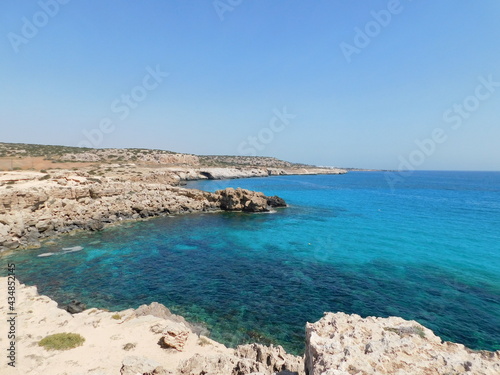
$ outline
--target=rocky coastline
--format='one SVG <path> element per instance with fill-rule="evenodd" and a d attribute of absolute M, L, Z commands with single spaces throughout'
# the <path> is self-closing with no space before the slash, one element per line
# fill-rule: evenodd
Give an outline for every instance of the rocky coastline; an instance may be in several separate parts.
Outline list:
<path fill-rule="evenodd" d="M 118 178 L 111 176 L 96 178 L 84 172 L 66 171 L 59 171 L 44 180 L 44 174 L 35 172 L 4 172 L 0 177 L 4 182 L 0 188 L 0 250 L 14 249 L 40 246 L 41 240 L 77 230 L 101 230 L 106 226 L 129 220 L 139 220 L 159 216 L 195 212 L 219 211 L 267 212 L 277 207 L 286 207 L 285 201 L 278 197 L 266 197 L 264 194 L 243 189 L 222 189 L 214 193 L 180 187 L 178 181 L 187 179 L 195 174 L 183 171 L 180 175 L 163 171 L 133 178 L 129 176 Z M 7 183 L 16 180 L 16 185 Z"/>
<path fill-rule="evenodd" d="M 61 308 L 47 296 L 39 295 L 36 287 L 23 285 L 16 281 L 16 318 L 15 367 L 9 367 L 7 355 L 0 358 L 1 374 L 52 375 L 225 375 L 373 375 L 377 374 L 416 375 L 428 374 L 447 375 L 454 374 L 495 375 L 500 373 L 500 352 L 473 351 L 460 344 L 444 342 L 430 330 L 414 321 L 407 321 L 397 317 L 379 318 L 328 312 L 319 322 L 306 324 L 306 347 L 304 356 L 289 355 L 281 346 L 266 346 L 258 344 L 241 345 L 233 349 L 211 340 L 204 330 L 171 313 L 165 306 L 157 303 L 117 312 L 113 312 L 92 308 L 72 314 Z M 38 343 L 47 336 L 62 333 L 79 334 L 84 340 L 79 346 L 66 350 L 49 350 Z M 7 278 L 0 278 L 0 298 L 7 299 Z M 8 306 L 0 304 L 0 320 L 8 320 Z M 0 335 L 0 347 L 7 347 L 7 338 Z"/>
<path fill-rule="evenodd" d="M 327 312 L 317 323 L 304 323 L 306 332 L 305 353 L 301 356 L 288 355 L 282 347 L 250 344 L 229 348 L 210 339 L 207 331 L 170 312 L 166 307 L 155 302 L 135 309 L 113 312 L 92 308 L 88 309 L 76 302 L 63 309 L 47 296 L 39 295 L 36 287 L 23 285 L 16 281 L 16 367 L 8 366 L 8 356 L 0 356 L 0 367 L 5 374 L 98 375 L 317 375 L 433 374 L 442 375 L 461 374 L 500 375 L 500 352 L 473 351 L 460 344 L 444 342 L 431 331 L 417 322 L 396 317 L 380 318 Z M 165 151 L 124 149 L 82 150 L 53 146 L 0 144 L 8 157 L 31 155 L 30 166 L 40 163 L 40 170 L 0 171 L 0 252 L 40 246 L 42 241 L 78 230 L 95 231 L 130 220 L 143 220 L 159 216 L 197 212 L 237 211 L 248 212 L 267 212 L 287 205 L 282 198 L 242 189 L 225 188 L 222 182 L 219 190 L 213 193 L 182 187 L 186 181 L 313 174 L 344 174 L 346 170 L 294 164 L 271 158 L 220 156 L 199 156 Z M 48 350 L 40 345 L 40 341 L 48 336 L 63 333 L 77 334 L 84 340 L 80 345 L 68 350 Z M 9 291 L 7 278 L 0 278 L 0 298 L 6 302 Z M 0 304 L 0 319 L 5 322 L 9 319 L 8 304 Z M 0 334 L 0 346 L 3 350 L 13 344 Z M 59 167 L 45 169 L 49 160 Z M 12 159 L 6 160 L 14 170 Z"/>
<path fill-rule="evenodd" d="M 268 157 L 224 156 L 200 156 L 160 150 L 134 149 L 84 149 L 72 147 L 0 143 L 0 161 L 9 166 L 10 171 L 0 170 L 0 254 L 6 250 L 39 247 L 42 240 L 77 230 L 102 230 L 105 226 L 118 224 L 124 221 L 139 220 L 165 215 L 223 210 L 228 211 L 267 212 L 276 207 L 283 207 L 287 204 L 279 197 L 267 197 L 261 193 L 238 189 L 226 189 L 222 182 L 219 191 L 212 193 L 181 187 L 186 181 L 203 180 L 215 180 L 292 175 L 331 174 L 345 174 L 346 170 L 335 168 L 322 168 L 308 165 L 292 163 Z"/>

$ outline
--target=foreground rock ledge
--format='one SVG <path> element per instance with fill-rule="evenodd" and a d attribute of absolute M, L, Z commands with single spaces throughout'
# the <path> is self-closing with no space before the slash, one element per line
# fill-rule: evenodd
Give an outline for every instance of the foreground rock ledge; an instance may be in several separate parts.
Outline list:
<path fill-rule="evenodd" d="M 282 347 L 265 346 L 256 344 L 244 345 L 232 350 L 202 335 L 205 328 L 194 326 L 179 316 L 173 314 L 163 305 L 156 303 L 118 312 L 110 312 L 92 308 L 73 315 L 58 307 L 56 302 L 46 296 L 38 295 L 37 288 L 16 283 L 17 338 L 16 349 L 16 368 L 8 367 L 6 355 L 0 356 L 0 374 L 5 375 L 85 375 L 168 375 L 273 375 L 304 375 L 302 358 L 287 354 Z M 63 351 L 48 351 L 37 344 L 45 336 L 64 332 L 80 334 L 86 339 L 82 346 Z M 7 302 L 7 278 L 0 278 L 0 298 Z M 8 305 L 0 302 L 0 318 L 3 323 L 7 321 Z M 7 353 L 7 334 L 0 336 L 0 349 Z"/>
<path fill-rule="evenodd" d="M 204 328 L 194 326 L 181 317 L 173 314 L 163 305 L 155 303 L 115 313 L 92 308 L 73 315 L 57 307 L 57 303 L 49 298 L 38 294 L 36 287 L 29 287 L 16 282 L 17 338 L 16 368 L 7 367 L 7 356 L 0 356 L 0 367 L 2 375 L 20 374 L 33 375 L 47 374 L 54 375 L 263 375 L 357 375 L 380 374 L 405 375 L 450 374 L 500 375 L 500 352 L 472 351 L 459 344 L 443 342 L 428 329 L 415 322 L 395 317 L 387 318 L 362 317 L 341 313 L 328 313 L 318 322 L 306 326 L 306 343 L 305 364 L 302 358 L 288 354 L 280 347 L 250 344 L 231 349 L 204 336 Z M 85 338 L 83 345 L 66 351 L 48 351 L 36 344 L 47 335 L 64 332 L 77 333 Z M 0 278 L 0 298 L 7 301 L 7 278 Z M 8 305 L 0 303 L 0 321 L 7 322 Z M 6 337 L 0 335 L 0 349 L 7 351 Z"/>
<path fill-rule="evenodd" d="M 305 355 L 306 375 L 351 375 L 386 374 L 403 375 L 407 374 L 424 375 L 430 374 L 449 375 L 467 374 L 482 375 L 500 375 L 500 352 L 473 351 L 460 344 L 444 342 L 430 330 L 414 321 L 408 321 L 398 317 L 383 318 L 369 317 L 364 319 L 357 315 L 350 315 L 342 313 L 327 313 L 319 322 L 306 324 L 306 351 Z"/>

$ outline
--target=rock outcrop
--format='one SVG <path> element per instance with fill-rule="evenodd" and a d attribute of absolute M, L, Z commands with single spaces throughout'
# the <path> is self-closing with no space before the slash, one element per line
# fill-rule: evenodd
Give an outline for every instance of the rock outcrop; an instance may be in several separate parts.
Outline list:
<path fill-rule="evenodd" d="M 238 189 L 228 188 L 226 189 L 217 191 L 216 194 L 222 210 L 231 211 L 260 212 L 265 212 L 269 211 L 268 204 L 268 199 L 264 194 L 239 188 Z"/>
<path fill-rule="evenodd" d="M 72 314 L 75 314 L 83 312 L 86 308 L 86 305 L 83 303 L 82 302 L 73 300 L 72 302 L 67 305 L 62 307 L 62 308 Z"/>
<path fill-rule="evenodd" d="M 267 197 L 267 204 L 271 207 L 286 207 L 287 205 L 285 201 L 281 198 L 277 196 L 269 196 L 271 197 Z"/>
<path fill-rule="evenodd" d="M 182 323 L 170 321 L 162 328 L 162 336 L 163 344 L 167 347 L 175 349 L 179 351 L 183 350 L 189 337 L 191 330 L 187 326 Z"/>
<path fill-rule="evenodd" d="M 41 239 L 54 236 L 74 230 L 84 230 L 97 231 L 102 229 L 107 225 L 125 220 L 134 220 L 163 215 L 185 213 L 196 211 L 214 211 L 219 210 L 257 212 L 266 212 L 283 202 L 273 197 L 267 197 L 263 194 L 242 189 L 226 189 L 213 193 L 179 187 L 164 183 L 144 182 L 126 180 L 122 181 L 105 177 L 99 179 L 78 175 L 62 173 L 44 181 L 33 180 L 14 186 L 8 185 L 0 186 L 0 250 L 32 246 L 39 246 Z"/>
<path fill-rule="evenodd" d="M 473 351 L 460 344 L 444 342 L 430 330 L 414 321 L 407 321 L 398 317 L 383 318 L 369 317 L 364 319 L 357 315 L 349 315 L 342 313 L 327 313 L 319 322 L 306 324 L 306 344 L 305 363 L 307 375 L 349 375 L 356 374 L 365 375 L 378 374 L 412 375 L 431 374 L 442 375 L 457 374 L 500 375 L 500 352 Z"/>
<path fill-rule="evenodd" d="M 202 355 L 196 355 L 180 364 L 179 370 L 179 374 L 186 375 L 257 375 L 304 375 L 304 368 L 302 358 L 287 354 L 281 346 L 276 347 L 272 346 L 265 346 L 258 344 L 250 344 L 237 347 L 233 354 L 204 356 Z"/>

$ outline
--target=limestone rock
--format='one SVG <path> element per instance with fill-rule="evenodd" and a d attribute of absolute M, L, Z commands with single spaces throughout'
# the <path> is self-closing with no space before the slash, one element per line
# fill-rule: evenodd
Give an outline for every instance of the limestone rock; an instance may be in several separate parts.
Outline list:
<path fill-rule="evenodd" d="M 231 211 L 261 212 L 265 212 L 269 211 L 267 203 L 267 199 L 264 194 L 240 188 L 236 189 L 230 188 L 217 191 L 216 193 L 219 197 L 220 205 L 221 209 Z"/>
<path fill-rule="evenodd" d="M 138 375 L 136 374 L 145 375 L 165 375 L 172 374 L 162 368 L 159 363 L 144 357 L 133 356 L 129 356 L 124 358 L 120 372 L 121 375 Z"/>
<path fill-rule="evenodd" d="M 161 304 L 156 302 L 153 302 L 149 305 L 142 305 L 134 311 L 136 316 L 141 316 L 150 315 L 163 319 L 169 319 L 173 315 L 172 314 L 168 308 Z"/>
<path fill-rule="evenodd" d="M 382 318 L 368 317 L 364 319 L 357 315 L 349 315 L 342 313 L 327 313 L 321 320 L 313 324 L 306 324 L 306 351 L 305 356 L 306 374 L 311 375 L 338 375 L 361 374 L 365 375 L 402 374 L 435 374 L 440 375 L 465 373 L 487 375 L 500 374 L 500 352 L 474 352 L 459 344 L 444 342 L 431 331 L 414 321 L 407 321 L 399 317 Z"/>
<path fill-rule="evenodd" d="M 269 371 L 276 372 L 284 372 L 288 371 L 291 374 L 304 375 L 304 363 L 302 358 L 286 353 L 282 346 L 267 346 L 253 343 L 255 344 L 251 344 L 238 346 L 235 354 L 241 358 L 251 359 L 258 363 L 265 364 L 268 368 Z"/>
<path fill-rule="evenodd" d="M 281 346 L 276 347 L 257 344 L 241 345 L 234 351 L 234 355 L 223 354 L 219 355 L 196 355 L 181 364 L 179 368 L 179 375 L 276 375 L 304 375 L 304 366 L 302 358 L 287 354 Z"/>
<path fill-rule="evenodd" d="M 174 348 L 179 351 L 182 351 L 188 339 L 191 330 L 182 323 L 175 322 L 170 320 L 167 325 L 163 328 L 162 339 L 164 344 L 168 347 Z"/>
<path fill-rule="evenodd" d="M 179 375 L 238 375 L 243 374 L 243 375 L 255 373 L 270 375 L 270 373 L 265 370 L 263 365 L 251 360 L 238 358 L 239 357 L 224 354 L 220 355 L 205 356 L 197 354 L 192 357 L 180 365 L 178 372 Z"/>
<path fill-rule="evenodd" d="M 174 314 L 165 306 L 157 302 L 153 302 L 149 305 L 142 305 L 134 311 L 135 316 L 139 317 L 140 316 L 151 315 L 163 319 L 183 324 L 190 330 L 194 333 L 198 335 L 208 335 L 209 333 L 208 329 L 204 325 L 200 324 L 192 323 L 188 322 L 185 318 L 179 315 Z M 163 326 L 157 333 L 163 332 Z"/>
<path fill-rule="evenodd" d="M 174 167 L 151 170 L 141 177 L 132 174 L 127 177 L 107 177 L 95 178 L 84 172 L 64 171 L 53 173 L 51 179 L 41 181 L 37 178 L 42 174 L 35 174 L 31 181 L 6 189 L 1 183 L 1 178 L 8 178 L 16 172 L 4 172 L 7 176 L 0 174 L 0 251 L 17 248 L 39 246 L 42 239 L 77 230 L 99 231 L 107 225 L 126 220 L 197 211 L 212 211 L 219 210 L 257 212 L 267 212 L 272 207 L 287 205 L 282 199 L 277 197 L 267 197 L 262 193 L 241 189 L 227 189 L 212 193 L 172 186 L 171 182 L 177 179 L 198 179 L 202 177 L 201 172 L 229 178 L 268 175 L 269 170 L 260 168 L 255 169 L 233 168 L 183 169 Z M 162 159 L 181 158 L 177 161 L 187 160 L 192 156 L 169 155 L 161 153 Z M 104 150 L 101 155 L 105 159 L 117 154 Z"/>

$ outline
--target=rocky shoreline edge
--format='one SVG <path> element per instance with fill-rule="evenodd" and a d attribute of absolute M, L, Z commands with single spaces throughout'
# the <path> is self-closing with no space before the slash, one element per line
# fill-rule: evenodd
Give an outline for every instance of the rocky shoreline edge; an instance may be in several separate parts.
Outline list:
<path fill-rule="evenodd" d="M 16 312 L 15 367 L 9 366 L 9 357 L 1 356 L 2 374 L 101 375 L 119 374 L 124 375 L 340 375 L 405 374 L 472 374 L 491 375 L 500 373 L 500 352 L 473 351 L 460 344 L 444 342 L 430 330 L 416 322 L 396 317 L 382 318 L 370 317 L 364 318 L 356 315 L 326 313 L 317 323 L 306 323 L 306 348 L 304 356 L 289 355 L 281 346 L 266 346 L 258 344 L 242 345 L 232 349 L 212 340 L 183 318 L 173 314 L 164 306 L 155 302 L 135 309 L 113 312 L 92 308 L 73 314 L 61 308 L 47 296 L 39 295 L 36 287 L 23 285 L 16 281 Z M 44 337 L 61 333 L 79 334 L 84 340 L 79 346 L 66 350 L 49 350 L 39 344 Z M 7 277 L 0 279 L 0 298 L 7 300 Z M 7 304 L 0 306 L 0 319 L 5 322 L 9 317 Z M 11 344 L 3 334 L 0 338 L 0 347 L 7 350 Z"/>
<path fill-rule="evenodd" d="M 110 171 L 103 176 L 94 176 L 88 171 L 55 170 L 48 173 L 26 171 L 20 172 L 0 172 L 0 253 L 9 250 L 41 247 L 41 241 L 79 230 L 98 231 L 109 225 L 115 225 L 125 221 L 137 220 L 166 215 L 197 212 L 232 211 L 255 212 L 268 212 L 273 208 L 286 206 L 284 200 L 278 197 L 268 197 L 261 193 L 242 189 L 222 189 L 214 193 L 185 188 L 179 185 L 185 181 L 272 176 L 277 175 L 328 173 L 334 174 L 345 173 L 341 170 L 317 169 L 285 170 L 262 168 L 207 168 L 203 169 L 183 168 L 128 168 L 121 173 L 122 169 L 114 169 L 110 167 Z"/>

